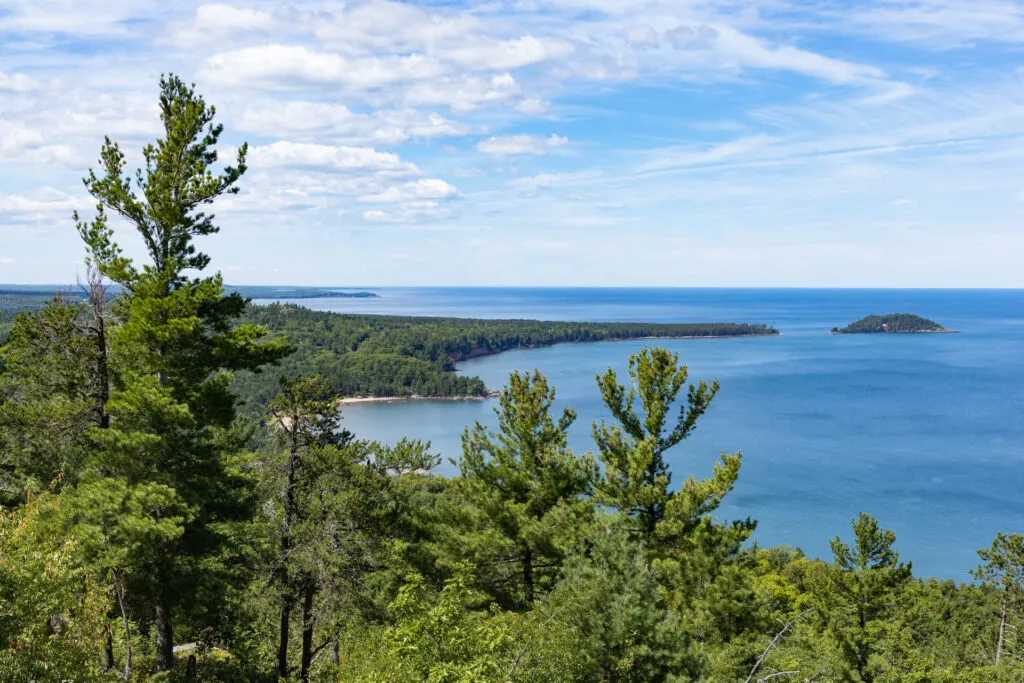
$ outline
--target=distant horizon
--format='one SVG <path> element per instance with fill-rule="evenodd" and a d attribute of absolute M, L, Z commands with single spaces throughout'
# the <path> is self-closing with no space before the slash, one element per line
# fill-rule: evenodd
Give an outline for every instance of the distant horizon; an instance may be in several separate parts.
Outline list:
<path fill-rule="evenodd" d="M 695 289 L 718 290 L 834 290 L 867 291 L 1024 291 L 1024 287 L 904 286 L 778 286 L 768 285 L 746 286 L 686 285 L 432 285 L 336 285 L 312 284 L 266 284 L 232 283 L 227 282 L 223 285 L 227 288 L 283 288 L 358 291 L 413 289 L 477 289 L 528 290 L 551 289 L 609 290 L 624 289 L 644 290 Z M 0 288 L 10 287 L 41 288 L 53 287 L 60 288 L 77 287 L 77 283 L 36 283 L 0 282 Z"/>

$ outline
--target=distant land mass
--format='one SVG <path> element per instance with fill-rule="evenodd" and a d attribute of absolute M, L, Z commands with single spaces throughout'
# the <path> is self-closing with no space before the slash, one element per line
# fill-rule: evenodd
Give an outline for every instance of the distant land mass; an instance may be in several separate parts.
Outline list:
<path fill-rule="evenodd" d="M 933 321 L 913 314 L 905 313 L 895 313 L 884 315 L 870 315 L 855 322 L 842 329 L 834 327 L 831 333 L 838 334 L 908 333 L 948 333 L 952 331 Z"/>
<path fill-rule="evenodd" d="M 85 295 L 80 285 L 76 284 L 22 285 L 0 283 L 0 343 L 4 342 L 12 327 L 17 313 L 41 310 L 46 302 L 58 294 L 66 299 L 74 301 L 85 301 Z M 368 291 L 348 291 L 332 288 L 281 286 L 241 286 L 225 285 L 227 294 L 236 293 L 246 299 L 275 300 L 296 300 L 322 298 L 379 298 L 378 294 Z M 111 296 L 116 295 L 119 290 L 116 285 L 110 285 L 108 290 Z"/>
<path fill-rule="evenodd" d="M 379 294 L 368 291 L 348 291 L 332 288 L 310 287 L 264 286 L 240 286 L 226 285 L 225 289 L 229 294 L 237 293 L 246 298 L 266 300 L 267 299 L 303 299 L 326 298 L 378 298 Z"/>

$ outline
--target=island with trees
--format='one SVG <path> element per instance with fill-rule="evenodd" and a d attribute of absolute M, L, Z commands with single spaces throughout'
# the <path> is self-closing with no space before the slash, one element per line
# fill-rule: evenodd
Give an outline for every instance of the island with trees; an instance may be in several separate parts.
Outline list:
<path fill-rule="evenodd" d="M 910 313 L 896 313 L 884 315 L 870 315 L 843 328 L 833 327 L 832 334 L 866 334 L 889 333 L 947 333 L 954 332 L 931 320 Z"/>
<path fill-rule="evenodd" d="M 857 514 L 823 559 L 808 557 L 798 549 L 749 543 L 757 521 L 729 518 L 722 507 L 740 478 L 745 456 L 725 451 L 710 472 L 682 447 L 717 398 L 719 382 L 693 378 L 676 353 L 651 345 L 632 355 L 623 373 L 607 368 L 594 381 L 606 417 L 591 426 L 593 448 L 579 452 L 567 446 L 576 411 L 555 403 L 555 388 L 540 372 L 511 373 L 497 403 L 495 424 L 467 427 L 451 478 L 431 474 L 441 458 L 421 442 L 406 439 L 387 445 L 351 434 L 340 423 L 336 388 L 316 371 L 321 347 L 346 359 L 369 351 L 438 365 L 481 347 L 463 323 L 321 317 L 294 306 L 247 310 L 242 296 L 228 293 L 200 243 L 218 230 L 209 206 L 238 185 L 247 167 L 244 143 L 230 165 L 217 165 L 215 112 L 191 86 L 171 75 L 160 80 L 161 140 L 145 149 L 145 170 L 127 173 L 124 152 L 108 138 L 85 186 L 100 211 L 75 221 L 90 265 L 83 299 L 54 298 L 17 317 L 0 353 L 0 681 L 333 683 L 395 681 L 510 683 L 709 681 L 759 683 L 786 681 L 1005 683 L 1024 681 L 1024 536 L 999 533 L 980 550 L 971 583 L 920 578 L 897 549 L 896 535 L 868 513 Z M 281 379 L 259 414 L 241 415 L 231 375 L 275 367 L 304 352 L 304 376 Z M 506 321 L 475 322 L 497 346 L 554 340 L 552 328 L 529 333 Z M 152 246 L 141 259 L 126 258 L 116 241 L 135 232 Z M 599 331 L 566 327 L 562 340 Z"/>

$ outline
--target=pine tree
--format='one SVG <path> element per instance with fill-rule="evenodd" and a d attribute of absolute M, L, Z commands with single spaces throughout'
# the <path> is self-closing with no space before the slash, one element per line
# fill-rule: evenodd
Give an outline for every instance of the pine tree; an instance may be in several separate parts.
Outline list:
<path fill-rule="evenodd" d="M 604 472 L 596 487 L 600 500 L 614 507 L 634 521 L 634 530 L 651 540 L 667 543 L 675 543 L 697 528 L 716 509 L 737 479 L 742 457 L 740 453 L 722 455 L 712 477 L 703 481 L 689 476 L 678 490 L 670 490 L 672 474 L 665 458 L 666 452 L 686 439 L 696 427 L 698 419 L 706 412 L 719 389 L 717 380 L 708 385 L 703 379 L 696 385 L 690 384 L 673 425 L 669 422 L 671 410 L 688 378 L 688 368 L 678 363 L 678 355 L 658 347 L 648 347 L 629 358 L 630 388 L 618 382 L 617 374 L 610 368 L 597 378 L 602 398 L 617 424 L 594 424 L 593 433 Z M 752 532 L 753 525 L 748 521 L 740 526 Z M 638 414 L 636 404 L 638 398 L 642 413 Z"/>
<path fill-rule="evenodd" d="M 57 296 L 37 312 L 21 314 L 16 320 L 6 345 L 0 348 L 0 454 L 0 495 L 15 500 L 22 498 L 26 489 L 39 491 L 73 482 L 80 474 L 88 449 L 87 432 L 103 423 L 99 405 L 103 403 L 103 387 L 92 362 L 96 349 L 87 329 L 91 324 L 86 306 L 65 296 Z"/>
<path fill-rule="evenodd" d="M 221 275 L 198 277 L 211 260 L 195 247 L 195 239 L 219 231 L 205 208 L 219 196 L 237 192 L 237 182 L 246 169 L 246 144 L 239 149 L 235 165 L 215 174 L 216 146 L 224 127 L 214 123 L 215 109 L 179 78 L 170 75 L 160 80 L 160 113 L 165 136 L 142 149 L 146 165 L 131 177 L 125 173 L 125 155 L 108 137 L 100 154 L 101 175 L 91 169 L 83 183 L 97 202 L 96 216 L 88 222 L 75 215 L 78 230 L 86 244 L 91 264 L 121 287 L 114 309 L 119 324 L 109 331 L 112 391 L 107 406 L 110 427 L 96 436 L 101 448 L 93 464 L 101 474 L 125 480 L 132 486 L 145 482 L 160 483 L 175 491 L 190 509 L 182 538 L 158 548 L 165 560 L 152 569 L 149 602 L 154 610 L 158 669 L 165 670 L 173 665 L 173 608 L 187 603 L 203 579 L 200 558 L 222 542 L 215 523 L 247 512 L 237 507 L 239 482 L 223 466 L 226 440 L 218 436 L 234 419 L 235 399 L 229 389 L 232 371 L 258 368 L 287 352 L 283 343 L 258 344 L 261 328 L 233 324 L 247 303 L 238 295 L 224 296 Z M 118 215 L 139 233 L 150 259 L 140 268 L 122 253 L 109 222 L 108 211 Z"/>
<path fill-rule="evenodd" d="M 560 564 L 565 547 L 593 512 L 593 503 L 588 499 L 597 471 L 592 456 L 575 454 L 567 445 L 567 432 L 577 414 L 566 407 L 557 421 L 550 412 L 556 394 L 540 372 L 531 374 L 512 373 L 495 411 L 498 418 L 498 431 L 494 432 L 479 423 L 464 432 L 459 488 L 466 500 L 482 515 L 487 540 L 483 545 L 488 558 L 479 558 L 482 564 L 515 567 L 519 577 L 522 603 L 530 607 L 536 598 L 539 584 L 548 583 Z"/>
<path fill-rule="evenodd" d="M 305 484 L 310 463 L 304 461 L 313 447 L 320 446 L 343 446 L 350 441 L 352 435 L 341 430 L 337 396 L 322 376 L 312 376 L 293 380 L 281 378 L 281 393 L 271 400 L 268 408 L 273 426 L 286 443 L 287 449 L 284 460 L 268 470 L 275 496 L 281 502 L 280 547 L 275 579 L 281 591 L 281 604 L 277 671 L 280 678 L 289 678 L 288 648 L 290 639 L 290 616 L 295 604 L 297 592 L 293 572 L 289 572 L 292 562 L 293 527 L 300 522 L 304 510 L 297 509 L 300 488 Z M 281 478 L 274 476 L 280 471 Z"/>
<path fill-rule="evenodd" d="M 1007 653 L 1019 661 L 1019 630 L 1022 626 L 1021 611 L 1024 594 L 1024 537 L 1018 534 L 1010 535 L 999 533 L 990 548 L 977 551 L 984 563 L 971 573 L 985 585 L 995 587 L 999 592 L 999 630 L 994 655 L 994 664 L 997 668 L 1002 665 Z"/>
<path fill-rule="evenodd" d="M 871 683 L 886 666 L 882 657 L 886 622 L 898 616 L 898 600 L 911 578 L 911 565 L 900 563 L 898 554 L 894 547 L 895 535 L 891 530 L 880 528 L 876 519 L 865 513 L 861 513 L 852 524 L 855 538 L 853 544 L 845 544 L 837 537 L 830 542 L 835 561 L 820 573 L 815 582 L 814 591 L 817 601 L 817 616 L 836 645 L 843 665 L 842 679 Z"/>

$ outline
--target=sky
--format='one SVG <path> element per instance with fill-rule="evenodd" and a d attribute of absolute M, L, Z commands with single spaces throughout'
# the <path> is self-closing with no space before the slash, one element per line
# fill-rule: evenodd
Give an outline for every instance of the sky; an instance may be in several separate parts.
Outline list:
<path fill-rule="evenodd" d="M 106 135 L 119 142 L 134 166 L 145 143 L 161 135 L 156 98 L 160 74 L 172 72 L 194 83 L 225 125 L 221 159 L 229 160 L 242 141 L 251 146 L 241 192 L 213 206 L 222 232 L 201 244 L 229 283 L 352 286 L 1024 287 L 1024 3 L 1011 0 L 498 0 L 479 2 L 310 1 L 206 3 L 133 0 L 0 0 L 0 283 L 67 283 L 82 272 L 83 252 L 70 215 L 76 209 L 88 217 L 95 204 L 81 184 Z M 128 226 L 119 226 L 119 239 L 130 255 L 142 257 L 141 245 Z"/>

